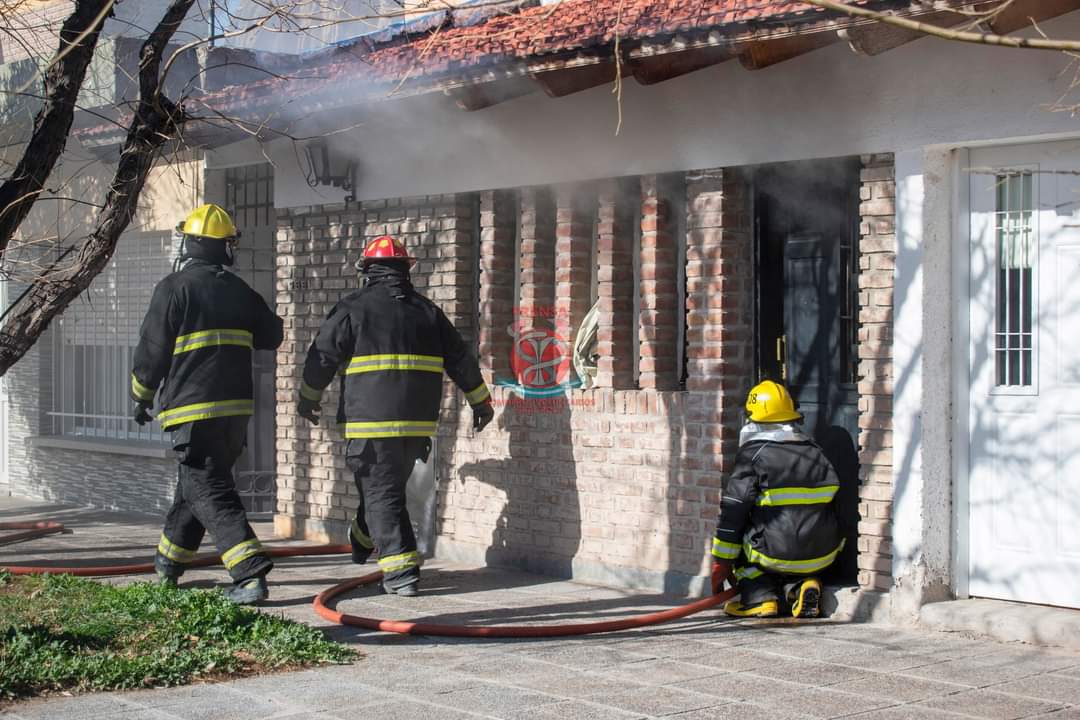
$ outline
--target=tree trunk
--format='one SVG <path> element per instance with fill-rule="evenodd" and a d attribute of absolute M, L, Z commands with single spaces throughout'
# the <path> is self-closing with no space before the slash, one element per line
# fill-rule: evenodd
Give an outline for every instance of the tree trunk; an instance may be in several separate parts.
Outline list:
<path fill-rule="evenodd" d="M 184 120 L 183 110 L 159 93 L 161 58 L 167 44 L 195 0 L 173 0 L 164 16 L 141 49 L 139 74 L 140 86 L 139 102 L 120 155 L 119 163 L 95 227 L 80 249 L 72 267 L 44 272 L 36 278 L 29 291 L 17 301 L 0 331 L 0 375 L 2 375 L 29 350 L 55 317 L 77 297 L 107 265 L 112 256 L 119 238 L 134 216 L 141 191 L 162 145 L 177 136 Z"/>

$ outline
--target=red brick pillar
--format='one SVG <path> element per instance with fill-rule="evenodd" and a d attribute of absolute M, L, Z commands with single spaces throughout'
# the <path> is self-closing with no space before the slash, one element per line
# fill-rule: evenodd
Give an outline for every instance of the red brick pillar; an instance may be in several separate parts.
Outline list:
<path fill-rule="evenodd" d="M 571 346 L 580 325 L 590 308 L 591 263 L 596 261 L 591 255 L 595 196 L 590 189 L 579 185 L 558 187 L 556 194 L 555 300 L 554 304 L 556 333 Z"/>
<path fill-rule="evenodd" d="M 656 175 L 641 177 L 641 210 L 640 313 L 638 335 L 640 357 L 638 387 L 665 390 L 675 389 L 678 384 L 675 347 L 678 337 L 678 324 L 683 320 L 678 317 L 676 229 L 668 200 L 673 192 L 685 191 L 683 187 L 676 188 Z"/>
<path fill-rule="evenodd" d="M 859 261 L 859 329 L 858 333 L 859 375 L 859 409 L 860 515 L 858 549 L 859 584 L 867 589 L 888 590 L 892 584 L 891 514 L 893 497 L 892 412 L 894 377 L 892 358 L 894 274 L 896 251 L 895 218 L 895 168 L 892 153 L 862 157 L 861 185 Z"/>
<path fill-rule="evenodd" d="M 525 188 L 520 191 L 520 283 L 518 311 L 526 312 L 550 312 L 554 304 L 555 211 L 553 200 L 549 188 Z"/>
<path fill-rule="evenodd" d="M 497 376 L 510 375 L 509 363 L 512 341 L 508 329 L 513 321 L 514 287 L 514 268 L 516 207 L 513 191 L 492 191 L 481 194 L 481 238 L 479 307 L 480 315 L 479 342 L 479 361 L 489 383 Z"/>
<path fill-rule="evenodd" d="M 707 399 L 704 419 L 713 425 L 708 432 L 720 436 L 716 456 L 726 458 L 734 457 L 739 429 L 744 415 L 743 400 L 753 381 L 752 334 L 752 230 L 749 183 L 739 169 L 718 169 L 688 173 L 687 178 L 687 389 L 691 391 L 718 391 L 718 397 Z"/>
<path fill-rule="evenodd" d="M 636 340 L 636 320 L 633 316 L 633 297 L 636 290 L 633 286 L 633 272 L 634 224 L 640 190 L 637 180 L 608 180 L 601 185 L 598 201 L 598 288 L 599 306 L 597 387 L 627 389 L 633 387 L 633 345 Z"/>

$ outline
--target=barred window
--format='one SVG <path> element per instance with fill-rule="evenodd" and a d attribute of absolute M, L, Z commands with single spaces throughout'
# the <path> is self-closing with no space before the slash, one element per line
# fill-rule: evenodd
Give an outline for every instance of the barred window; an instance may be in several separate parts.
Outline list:
<path fill-rule="evenodd" d="M 52 334 L 52 401 L 49 413 L 52 434 L 57 435 L 127 440 L 164 441 L 164 435 L 155 423 L 140 427 L 131 420 L 133 407 L 130 397 L 130 382 L 134 350 L 137 344 L 140 324 L 148 308 L 155 284 L 171 271 L 170 255 L 171 233 L 126 233 L 121 239 L 111 262 L 84 293 L 77 298 L 54 324 Z"/>
<path fill-rule="evenodd" d="M 1031 172 L 1009 172 L 997 174 L 995 220 L 996 246 L 997 257 L 994 360 L 995 364 L 995 385 L 999 387 L 1029 387 L 1034 384 L 1033 369 L 1033 275 L 1037 253 L 1034 228 L 1033 195 L 1033 176 Z"/>

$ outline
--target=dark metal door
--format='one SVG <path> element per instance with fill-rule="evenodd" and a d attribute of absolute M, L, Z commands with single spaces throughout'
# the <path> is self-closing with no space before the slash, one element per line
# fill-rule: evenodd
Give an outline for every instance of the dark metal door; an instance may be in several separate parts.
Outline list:
<path fill-rule="evenodd" d="M 857 297 L 857 261 L 859 167 L 856 160 L 843 159 L 779 165 L 761 169 L 756 176 L 755 209 L 757 232 L 757 359 L 759 376 L 780 380 L 787 386 L 804 417 L 803 428 L 821 445 L 841 476 L 838 508 L 847 527 L 849 547 L 830 573 L 831 579 L 849 581 L 857 575 L 855 542 L 858 517 L 858 490 Z"/>

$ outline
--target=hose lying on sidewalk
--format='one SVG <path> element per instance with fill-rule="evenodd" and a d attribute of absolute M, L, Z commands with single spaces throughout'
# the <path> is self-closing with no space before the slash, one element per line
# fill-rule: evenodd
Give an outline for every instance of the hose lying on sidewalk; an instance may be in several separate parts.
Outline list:
<path fill-rule="evenodd" d="M 350 590 L 381 580 L 382 573 L 377 571 L 338 584 L 318 594 L 313 602 L 313 608 L 319 616 L 334 623 L 385 632 L 417 635 L 484 638 L 536 638 L 576 636 L 640 628 L 686 617 L 717 606 L 734 597 L 737 592 L 734 588 L 678 607 L 616 620 L 587 623 L 527 626 L 497 625 L 457 625 L 372 618 L 342 613 L 328 606 L 334 599 Z M 87 566 L 40 566 L 18 565 L 0 566 L 1 570 L 17 575 L 66 574 L 85 577 L 96 577 L 154 573 L 153 562 L 132 564 Z M 24 532 L 0 536 L 0 545 L 13 543 L 64 531 L 63 524 L 52 521 L 16 523 L 0 523 L 0 530 L 14 529 Z M 315 556 L 351 553 L 350 544 L 265 548 L 271 557 Z M 184 564 L 188 567 L 205 567 L 220 564 L 219 556 L 203 554 Z"/>
<path fill-rule="evenodd" d="M 336 585 L 320 593 L 313 602 L 315 612 L 323 618 L 335 623 L 386 632 L 417 635 L 478 638 L 536 638 L 577 636 L 645 627 L 685 617 L 719 605 L 734 597 L 737 592 L 734 588 L 675 608 L 616 620 L 587 623 L 525 626 L 499 625 L 456 625 L 371 618 L 342 613 L 326 605 L 336 597 L 355 588 L 377 581 L 381 578 L 381 572 L 375 572 Z"/>
<path fill-rule="evenodd" d="M 61 533 L 65 531 L 63 524 L 55 521 L 25 521 L 23 522 L 0 522 L 0 530 L 14 530 L 21 531 L 0 536 L 0 546 L 17 543 L 51 534 Z"/>

